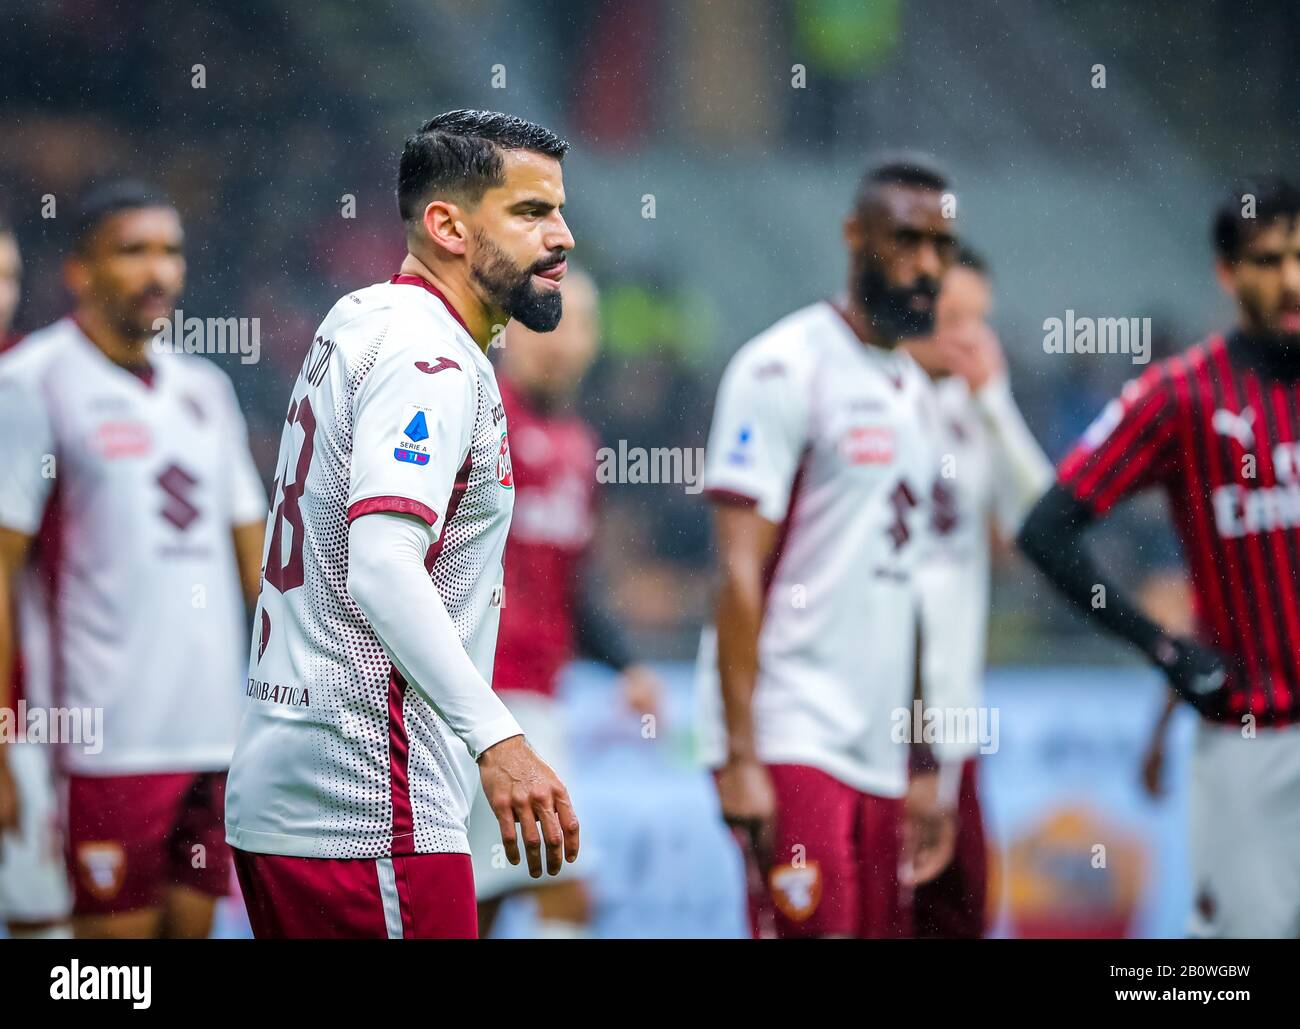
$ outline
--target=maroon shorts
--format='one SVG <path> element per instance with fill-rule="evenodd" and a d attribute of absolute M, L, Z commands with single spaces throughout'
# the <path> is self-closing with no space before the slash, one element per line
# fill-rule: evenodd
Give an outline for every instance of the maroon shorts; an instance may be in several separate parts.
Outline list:
<path fill-rule="evenodd" d="M 953 863 L 935 879 L 916 888 L 914 892 L 914 915 L 916 935 L 923 938 L 945 938 L 974 939 L 983 937 L 986 930 L 987 876 L 987 850 L 977 785 L 977 759 L 971 757 L 963 766 L 958 807 L 958 829 Z"/>
<path fill-rule="evenodd" d="M 74 915 L 106 915 L 162 906 L 167 889 L 181 885 L 218 898 L 227 894 L 232 860 L 224 838 L 224 797 L 226 776 L 225 772 L 191 772 L 99 777 L 73 775 L 68 778 L 67 813 L 67 859 L 74 890 Z"/>
<path fill-rule="evenodd" d="M 886 798 L 860 792 L 820 770 L 800 765 L 769 765 L 777 805 L 772 855 L 764 870 L 747 841 L 741 840 L 746 859 L 751 923 L 755 937 L 800 938 L 834 936 L 862 938 L 902 938 L 911 934 L 911 897 L 899 881 L 904 804 L 903 798 Z"/>
<path fill-rule="evenodd" d="M 401 939 L 477 938 L 478 932 L 471 857 L 465 853 L 435 853 L 376 859 L 324 859 L 257 854 L 235 849 L 235 865 L 253 933 L 257 939 Z"/>

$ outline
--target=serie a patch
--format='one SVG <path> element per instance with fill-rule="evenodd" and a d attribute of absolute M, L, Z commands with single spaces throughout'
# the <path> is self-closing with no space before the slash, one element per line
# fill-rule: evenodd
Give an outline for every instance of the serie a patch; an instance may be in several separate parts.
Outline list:
<path fill-rule="evenodd" d="M 403 427 L 401 436 L 398 440 L 393 455 L 396 460 L 421 466 L 427 465 L 430 460 L 430 449 L 427 443 L 430 434 L 427 419 L 429 409 L 408 403 L 403 410 L 400 423 Z"/>

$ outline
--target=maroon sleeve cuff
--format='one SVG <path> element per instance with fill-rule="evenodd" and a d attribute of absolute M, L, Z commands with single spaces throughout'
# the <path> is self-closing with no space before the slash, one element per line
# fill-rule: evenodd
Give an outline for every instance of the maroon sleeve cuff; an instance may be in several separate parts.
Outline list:
<path fill-rule="evenodd" d="M 434 510 L 425 504 L 407 498 L 394 496 L 381 496 L 359 500 L 347 509 L 347 520 L 349 524 L 358 517 L 373 513 L 393 513 L 415 515 L 432 527 L 437 522 L 438 516 Z"/>
<path fill-rule="evenodd" d="M 751 508 L 758 506 L 758 499 L 736 491 L 718 488 L 708 488 L 703 491 L 706 497 L 715 503 Z"/>

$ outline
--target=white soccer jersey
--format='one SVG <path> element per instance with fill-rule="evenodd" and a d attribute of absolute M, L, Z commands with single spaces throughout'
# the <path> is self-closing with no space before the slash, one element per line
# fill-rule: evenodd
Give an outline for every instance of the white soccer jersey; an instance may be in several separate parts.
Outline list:
<path fill-rule="evenodd" d="M 922 669 L 926 705 L 944 710 L 946 724 L 972 725 L 976 722 L 956 716 L 983 705 L 983 682 L 990 601 L 991 550 L 994 530 L 1005 540 L 1013 539 L 1030 505 L 1050 482 L 1053 470 L 1024 425 L 1004 378 L 994 379 L 974 396 L 963 379 L 949 376 L 934 383 L 937 417 L 936 437 L 940 453 L 940 473 L 934 494 L 933 543 L 917 574 L 922 614 Z M 940 761 L 960 760 L 978 752 L 981 741 L 969 732 L 956 739 L 942 733 L 932 746 Z"/>
<path fill-rule="evenodd" d="M 906 793 L 908 748 L 890 735 L 897 711 L 909 709 L 913 690 L 916 611 L 912 573 L 929 531 L 930 495 L 937 474 L 929 381 L 909 355 L 862 344 L 830 303 L 817 303 L 792 314 L 744 346 L 731 360 L 720 385 L 705 465 L 705 490 L 749 500 L 763 517 L 782 526 L 769 584 L 759 643 L 759 669 L 753 704 L 758 757 L 765 762 L 811 765 L 864 792 L 895 798 Z M 702 758 L 716 767 L 726 757 L 720 696 L 708 633 L 700 661 Z"/>
<path fill-rule="evenodd" d="M 293 390 L 282 442 L 261 597 L 255 619 L 246 706 L 227 790 L 227 839 L 246 851 L 323 858 L 374 858 L 413 853 L 468 852 L 465 825 L 479 778 L 468 750 L 432 707 L 394 668 L 379 638 L 347 590 L 349 521 L 372 512 L 416 514 L 439 533 L 425 563 L 468 656 L 490 683 L 501 601 L 502 557 L 514 501 L 504 408 L 491 364 L 439 293 L 412 275 L 343 296 L 321 325 Z"/>
<path fill-rule="evenodd" d="M 940 454 L 940 475 L 935 494 L 935 535 L 932 554 L 918 570 L 922 617 L 922 663 L 926 705 L 952 712 L 981 706 L 990 594 L 990 552 L 993 510 L 990 439 L 965 381 L 954 376 L 934 383 L 938 415 L 937 437 Z M 979 751 L 979 739 L 951 739 L 944 733 L 931 744 L 940 762 L 959 760 Z"/>
<path fill-rule="evenodd" d="M 53 542 L 51 671 L 51 696 L 32 699 L 102 714 L 102 740 L 59 747 L 59 760 L 72 773 L 102 775 L 224 769 L 230 760 L 238 717 L 242 652 L 248 637 L 231 530 L 265 518 L 265 494 L 247 446 L 247 430 L 229 379 L 211 362 L 193 356 L 150 353 L 151 374 L 143 378 L 111 362 L 68 318 L 30 336 L 0 359 L 0 525 L 30 535 L 42 534 Z M 35 651 L 24 656 L 37 672 L 44 657 Z"/>

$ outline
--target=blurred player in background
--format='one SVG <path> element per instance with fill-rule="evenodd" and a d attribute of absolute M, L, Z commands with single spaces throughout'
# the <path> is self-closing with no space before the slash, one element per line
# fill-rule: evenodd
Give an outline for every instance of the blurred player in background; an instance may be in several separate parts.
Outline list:
<path fill-rule="evenodd" d="M 992 306 L 992 287 L 984 261 L 964 247 L 942 281 L 933 337 L 903 344 L 935 382 L 941 471 L 933 500 L 933 550 L 918 572 L 922 621 L 921 670 L 925 705 L 949 712 L 970 712 L 973 717 L 954 724 L 974 724 L 973 713 L 982 706 L 993 542 L 1005 547 L 1012 542 L 1026 513 L 1052 482 L 1052 466 L 1029 431 L 1013 399 L 1001 346 L 988 321 Z M 942 770 L 938 802 L 958 804 L 954 861 L 934 880 L 916 886 L 914 893 L 915 933 L 922 937 L 980 938 L 985 930 L 986 849 L 977 783 L 977 759 L 981 740 L 939 738 L 932 747 Z"/>
<path fill-rule="evenodd" d="M 930 520 L 930 497 L 938 470 L 932 390 L 926 374 L 898 343 L 931 333 L 940 284 L 957 251 L 944 176 L 920 160 L 899 160 L 868 169 L 843 228 L 851 264 L 847 299 L 804 307 L 744 345 L 731 360 L 720 384 L 705 464 L 704 487 L 714 504 L 721 582 L 715 609 L 717 667 L 724 727 L 719 730 L 709 637 L 702 647 L 703 757 L 715 768 L 722 814 L 743 842 L 749 864 L 752 918 L 759 934 L 770 916 L 780 937 L 896 937 L 910 934 L 911 900 L 903 874 L 904 799 L 909 790 L 907 747 L 892 736 L 897 711 L 910 709 L 915 681 L 915 599 L 912 575 Z"/>
<path fill-rule="evenodd" d="M 180 216 L 170 202 L 146 186 L 116 182 L 91 191 L 79 205 L 64 277 L 75 302 L 72 315 L 32 334 L 0 359 L 0 612 L 24 603 L 19 575 L 39 536 L 50 576 L 53 704 L 82 712 L 83 739 L 58 741 L 57 760 L 67 776 L 67 845 L 77 935 L 91 937 L 203 937 L 209 933 L 216 899 L 227 892 L 231 864 L 220 834 L 224 778 L 234 739 L 238 707 L 239 654 L 246 636 L 243 598 L 255 595 L 266 497 L 248 451 L 245 423 L 229 380 L 212 362 L 151 347 L 160 320 L 171 317 L 186 275 Z M 0 668 L 7 679 L 14 652 L 8 634 L 0 638 Z"/>
<path fill-rule="evenodd" d="M 0 740 L 0 917 L 6 918 L 9 935 L 14 938 L 65 937 L 72 933 L 68 922 L 71 906 L 49 751 L 42 743 Z M 33 555 L 13 574 L 19 585 L 13 611 L 0 607 L 0 677 L 5 668 L 3 653 L 11 654 L 8 692 L 0 678 L 0 711 L 16 712 L 19 701 L 36 704 L 48 697 L 49 646 L 47 580 L 41 573 L 42 562 Z M 11 330 L 21 294 L 22 261 L 16 237 L 8 223 L 0 217 L 0 355 L 21 338 Z"/>
<path fill-rule="evenodd" d="M 633 663 L 619 626 L 606 616 L 592 597 L 583 566 L 595 531 L 597 441 L 592 429 L 573 408 L 576 393 L 597 352 L 599 341 L 598 293 L 591 277 L 570 267 L 561 287 L 565 313 L 555 331 L 538 334 L 513 321 L 507 329 L 498 379 L 510 426 L 515 505 L 505 559 L 504 592 L 493 685 L 533 744 L 567 782 L 569 751 L 561 708 L 555 697 L 561 672 L 576 655 L 599 661 L 621 674 L 627 704 L 641 715 L 654 714 L 660 687 L 652 671 Z M 521 867 L 505 862 L 495 817 L 480 790 L 471 815 L 470 829 L 481 934 L 488 936 L 501 903 L 511 894 L 534 886 Z M 540 937 L 569 938 L 586 935 L 591 908 L 583 882 L 567 868 L 559 878 L 535 884 Z"/>
<path fill-rule="evenodd" d="M 1300 934 L 1300 579 L 1300 192 L 1292 182 L 1270 177 L 1242 184 L 1216 212 L 1213 227 L 1217 279 L 1238 305 L 1236 327 L 1148 369 L 1109 404 L 1058 468 L 1058 481 L 1031 512 L 1018 538 L 1022 547 L 1061 591 L 1099 625 L 1135 645 L 1166 675 L 1173 690 L 1200 712 L 1192 765 L 1190 828 L 1195 902 L 1191 933 L 1200 936 L 1294 937 Z M 1150 619 L 1096 566 L 1083 539 L 1086 529 L 1125 497 L 1152 486 L 1164 488 L 1190 569 L 1198 621 L 1195 639 L 1173 636 Z"/>
<path fill-rule="evenodd" d="M 561 164 L 568 145 L 543 127 L 496 112 L 452 111 L 431 120 L 407 140 L 399 163 L 398 200 L 409 252 L 392 280 L 345 295 L 322 322 L 295 384 L 282 438 L 275 502 L 250 660 L 248 698 L 232 769 L 227 815 L 228 832 L 254 933 L 265 937 L 474 937 L 478 925 L 466 821 L 481 780 L 509 861 L 519 863 L 516 822 L 522 829 L 530 875 L 541 877 L 543 845 L 550 875 L 578 854 L 578 822 L 563 784 L 524 739 L 522 728 L 490 687 L 502 593 L 502 559 L 515 496 L 506 418 L 487 347 L 512 317 L 536 331 L 551 331 L 560 322 L 565 255 L 575 245 L 560 210 L 565 200 Z"/>

